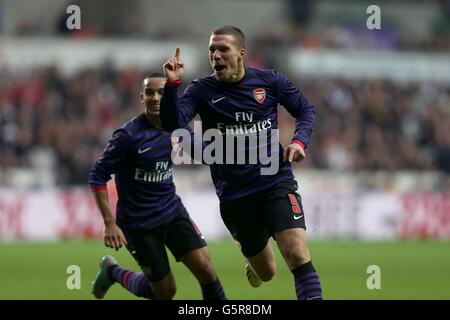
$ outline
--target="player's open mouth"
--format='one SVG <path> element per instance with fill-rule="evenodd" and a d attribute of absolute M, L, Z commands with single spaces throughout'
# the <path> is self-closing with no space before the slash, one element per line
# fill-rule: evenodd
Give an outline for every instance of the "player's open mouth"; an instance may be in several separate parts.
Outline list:
<path fill-rule="evenodd" d="M 219 71 L 219 72 L 225 69 L 227 67 L 224 65 L 216 65 L 213 67 L 215 71 Z"/>

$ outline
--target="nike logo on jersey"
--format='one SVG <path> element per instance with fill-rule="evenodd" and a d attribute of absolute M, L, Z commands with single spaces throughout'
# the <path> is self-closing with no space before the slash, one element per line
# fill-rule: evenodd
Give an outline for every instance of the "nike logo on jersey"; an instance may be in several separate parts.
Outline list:
<path fill-rule="evenodd" d="M 145 149 L 138 149 L 138 154 L 142 154 L 150 150 L 151 149 L 153 148 L 151 147 L 149 147 Z"/>
<path fill-rule="evenodd" d="M 228 97 L 220 97 L 222 98 L 214 99 L 211 100 L 212 104 L 215 104 L 220 101 L 227 98 Z"/>
<path fill-rule="evenodd" d="M 294 214 L 294 220 L 298 220 L 302 218 L 303 216 L 304 215 L 296 216 Z"/>

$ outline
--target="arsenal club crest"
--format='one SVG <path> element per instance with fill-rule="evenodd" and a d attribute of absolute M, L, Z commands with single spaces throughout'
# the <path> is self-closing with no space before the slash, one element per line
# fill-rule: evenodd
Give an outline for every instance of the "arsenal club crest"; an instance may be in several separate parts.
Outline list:
<path fill-rule="evenodd" d="M 266 97 L 266 93 L 265 89 L 261 88 L 258 88 L 254 90 L 253 93 L 255 99 L 258 103 L 262 104 Z"/>

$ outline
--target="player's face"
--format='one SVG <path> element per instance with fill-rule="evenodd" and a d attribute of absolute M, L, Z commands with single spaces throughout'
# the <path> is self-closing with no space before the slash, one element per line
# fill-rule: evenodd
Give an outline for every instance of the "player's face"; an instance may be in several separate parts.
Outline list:
<path fill-rule="evenodd" d="M 246 51 L 245 49 L 239 48 L 233 35 L 215 35 L 213 34 L 210 39 L 209 50 L 209 58 L 211 65 L 214 70 L 214 74 L 218 81 L 233 82 L 239 80 L 237 76 L 243 72 L 243 57 Z"/>
<path fill-rule="evenodd" d="M 145 106 L 147 115 L 152 115 L 159 116 L 160 104 L 161 99 L 163 92 L 164 86 L 167 79 L 158 77 L 159 78 L 146 78 L 143 83 L 143 92 L 141 92 L 141 101 Z"/>

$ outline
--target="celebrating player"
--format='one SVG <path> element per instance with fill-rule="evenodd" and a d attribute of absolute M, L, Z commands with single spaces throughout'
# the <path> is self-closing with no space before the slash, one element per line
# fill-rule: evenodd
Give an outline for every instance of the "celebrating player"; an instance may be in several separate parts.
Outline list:
<path fill-rule="evenodd" d="M 292 172 L 291 161 L 299 162 L 305 158 L 305 149 L 309 143 L 315 117 L 315 109 L 310 103 L 288 79 L 276 71 L 245 67 L 243 62 L 246 51 L 245 37 L 240 29 L 232 26 L 225 26 L 214 30 L 210 38 L 209 49 L 209 60 L 214 72 L 213 75 L 195 80 L 188 86 L 182 95 L 177 96 L 177 88 L 181 81 L 185 66 L 181 61 L 180 49 L 176 49 L 175 56 L 168 60 L 163 67 L 167 81 L 161 103 L 161 121 L 163 129 L 170 131 L 186 126 L 198 113 L 201 117 L 203 130 L 214 128 L 227 135 L 231 132 L 235 135 L 248 129 L 262 132 L 277 128 L 277 104 L 282 104 L 296 120 L 296 130 L 291 144 L 285 149 L 279 148 L 280 168 L 274 175 L 261 175 L 262 163 L 252 164 L 212 164 L 210 170 L 219 200 L 222 219 L 233 236 L 240 244 L 242 253 L 247 259 L 246 272 L 251 286 L 258 287 L 264 281 L 268 281 L 273 277 L 276 267 L 274 254 L 269 238 L 273 236 L 289 268 L 293 274 L 298 299 L 322 299 L 322 291 L 319 277 L 311 261 L 305 234 L 305 220 L 301 196 L 296 192 L 297 185 Z M 245 150 L 236 150 L 240 152 L 249 152 L 249 147 L 245 145 Z M 223 128 L 233 128 L 237 130 L 228 131 Z M 266 147 L 271 148 L 268 139 Z"/>
<path fill-rule="evenodd" d="M 171 143 L 171 135 L 161 129 L 159 116 L 160 100 L 166 80 L 162 74 L 154 74 L 144 80 L 141 95 L 141 101 L 145 107 L 145 112 L 129 121 L 116 131 L 90 173 L 89 181 L 98 207 L 104 219 L 104 242 L 107 247 L 118 249 L 125 245 L 141 267 L 143 274 L 120 268 L 117 262 L 112 256 L 104 256 L 100 263 L 100 268 L 93 285 L 93 293 L 97 299 L 103 298 L 108 289 L 116 282 L 137 296 L 152 299 L 172 299 L 176 291 L 176 283 L 170 267 L 165 247 L 166 245 L 178 261 L 182 261 L 194 275 L 200 284 L 203 298 L 207 300 L 211 299 L 220 300 L 226 299 L 224 291 L 210 260 L 205 240 L 192 220 L 176 193 L 172 178 Z M 118 195 L 117 218 L 115 222 L 110 210 L 106 185 L 114 172 Z"/>

